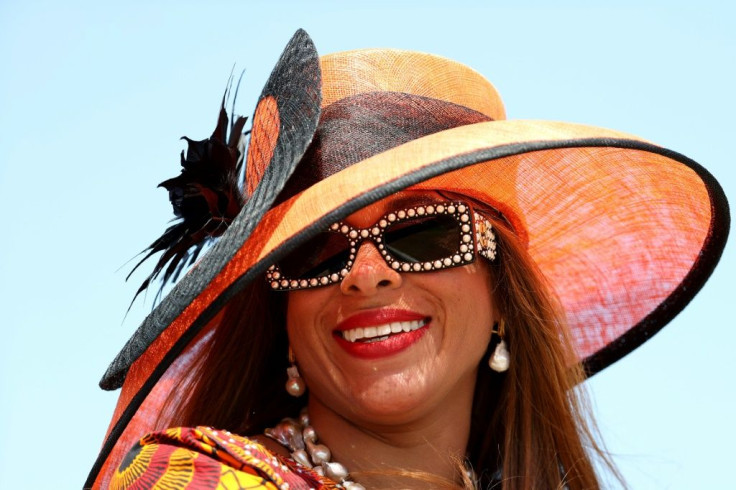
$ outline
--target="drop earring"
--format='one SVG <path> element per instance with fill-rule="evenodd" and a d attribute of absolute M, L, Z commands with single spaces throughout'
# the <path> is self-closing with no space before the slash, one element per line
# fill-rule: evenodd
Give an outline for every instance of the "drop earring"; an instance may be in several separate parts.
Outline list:
<path fill-rule="evenodd" d="M 305 384 L 299 373 L 298 369 L 295 363 L 295 359 L 292 348 L 289 346 L 288 358 L 291 365 L 287 369 L 287 376 L 288 378 L 285 387 L 288 394 L 294 397 L 299 397 L 303 395 L 305 390 Z"/>
<path fill-rule="evenodd" d="M 500 339 L 488 361 L 489 367 L 494 371 L 501 373 L 508 370 L 510 363 L 510 356 L 505 339 L 505 320 L 501 319 L 497 324 L 497 328 L 492 331 L 492 333 L 498 335 Z"/>

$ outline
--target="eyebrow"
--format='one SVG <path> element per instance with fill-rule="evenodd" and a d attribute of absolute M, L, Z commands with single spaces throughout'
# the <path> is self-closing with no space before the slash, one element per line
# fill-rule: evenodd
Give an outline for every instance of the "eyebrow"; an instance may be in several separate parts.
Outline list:
<path fill-rule="evenodd" d="M 432 195 L 425 192 L 421 194 L 417 193 L 406 193 L 386 203 L 376 210 L 375 219 L 370 221 L 371 223 L 392 211 L 400 209 L 405 209 L 417 206 L 433 204 L 447 201 L 449 200 L 439 195 Z M 346 216 L 343 220 L 354 225 L 350 219 Z M 371 206 L 370 204 L 365 207 Z"/>
<path fill-rule="evenodd" d="M 439 196 L 433 196 L 425 194 L 419 195 L 406 195 L 398 198 L 392 201 L 385 208 L 386 212 L 391 208 L 401 208 L 438 203 L 446 201 L 446 199 L 444 199 Z"/>

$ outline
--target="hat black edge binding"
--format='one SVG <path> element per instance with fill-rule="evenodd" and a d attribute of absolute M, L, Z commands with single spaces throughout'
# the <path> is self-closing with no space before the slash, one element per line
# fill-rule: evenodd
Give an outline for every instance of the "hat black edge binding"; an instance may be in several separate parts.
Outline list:
<path fill-rule="evenodd" d="M 167 296 L 157 305 L 123 347 L 108 368 L 98 385 L 105 390 L 114 390 L 121 386 L 126 370 L 158 336 L 217 275 L 247 239 L 270 207 L 299 162 L 311 141 L 319 121 L 321 101 L 321 80 L 318 55 L 313 43 L 306 32 L 300 29 L 289 41 L 264 88 L 259 100 L 272 96 L 276 99 L 280 118 L 280 130 L 272 158 L 260 182 L 233 222 L 223 235 L 203 257 L 196 274 L 187 274 L 175 285 Z"/>
<path fill-rule="evenodd" d="M 107 438 L 89 475 L 85 488 L 92 485 L 117 440 L 146 397 L 174 360 L 230 299 L 252 280 L 263 275 L 268 267 L 331 223 L 391 194 L 447 172 L 479 163 L 536 151 L 580 147 L 606 147 L 644 151 L 661 155 L 684 165 L 696 172 L 706 186 L 711 202 L 711 222 L 709 231 L 698 259 L 676 289 L 654 310 L 625 334 L 601 350 L 582 361 L 586 374 L 590 377 L 632 351 L 655 334 L 678 314 L 697 294 L 710 276 L 721 257 L 728 237 L 730 222 L 729 206 L 722 187 L 706 169 L 693 160 L 679 153 L 655 145 L 634 140 L 607 138 L 587 138 L 561 141 L 541 141 L 512 144 L 456 155 L 402 176 L 397 179 L 354 198 L 316 221 L 278 247 L 238 278 L 203 311 L 170 349 L 129 403 Z M 130 364 L 143 353 L 150 342 L 144 346 L 143 342 L 134 340 L 144 326 L 153 324 L 153 314 L 148 317 L 126 345 L 137 345 L 137 355 L 129 357 L 130 362 L 115 364 L 124 352 L 122 350 L 99 384 L 104 389 L 113 390 L 121 387 Z M 158 324 L 160 334 L 168 324 Z"/>

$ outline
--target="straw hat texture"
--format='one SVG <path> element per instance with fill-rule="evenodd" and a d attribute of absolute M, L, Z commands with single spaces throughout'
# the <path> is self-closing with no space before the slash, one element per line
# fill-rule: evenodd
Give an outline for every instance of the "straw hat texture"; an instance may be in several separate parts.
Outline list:
<path fill-rule="evenodd" d="M 115 359 L 99 384 L 105 389 L 123 388 L 105 443 L 87 484 L 102 485 L 136 439 L 150 428 L 153 418 L 207 333 L 215 328 L 223 306 L 249 282 L 262 279 L 267 268 L 316 233 L 364 206 L 402 189 L 440 190 L 464 195 L 498 209 L 525 245 L 562 303 L 580 361 L 590 376 L 619 359 L 653 335 L 683 309 L 705 283 L 721 256 L 729 229 L 729 207 L 720 185 L 702 166 L 682 155 L 623 132 L 570 123 L 535 120 L 507 120 L 501 99 L 492 85 L 477 72 L 451 60 L 423 53 L 384 49 L 351 51 L 319 57 L 307 34 L 299 30 L 289 43 L 265 87 L 255 111 L 246 159 L 243 208 L 220 238 L 150 314 Z"/>

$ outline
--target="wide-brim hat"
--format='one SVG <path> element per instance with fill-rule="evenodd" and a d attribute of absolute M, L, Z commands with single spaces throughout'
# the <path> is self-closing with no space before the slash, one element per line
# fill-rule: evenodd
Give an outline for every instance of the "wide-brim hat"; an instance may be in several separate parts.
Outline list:
<path fill-rule="evenodd" d="M 679 313 L 702 287 L 719 260 L 727 238 L 730 218 L 727 201 L 719 184 L 703 167 L 686 157 L 635 136 L 611 130 L 569 123 L 531 120 L 506 120 L 503 105 L 494 87 L 477 72 L 451 60 L 427 54 L 386 49 L 343 52 L 319 58 L 307 34 L 300 30 L 291 40 L 268 81 L 256 107 L 246 161 L 243 208 L 215 244 L 154 309 L 111 364 L 100 384 L 105 390 L 123 388 L 103 447 L 86 485 L 102 485 L 136 439 L 150 428 L 159 409 L 179 377 L 187 371 L 193 353 L 216 324 L 224 305 L 253 280 L 262 280 L 269 266 L 332 223 L 369 204 L 403 189 L 430 189 L 465 195 L 498 210 L 535 260 L 562 305 L 578 357 L 590 376 L 637 348 Z M 412 119 L 414 109 L 438 115 L 434 125 Z M 308 167 L 316 155 L 328 163 L 317 172 Z"/>

